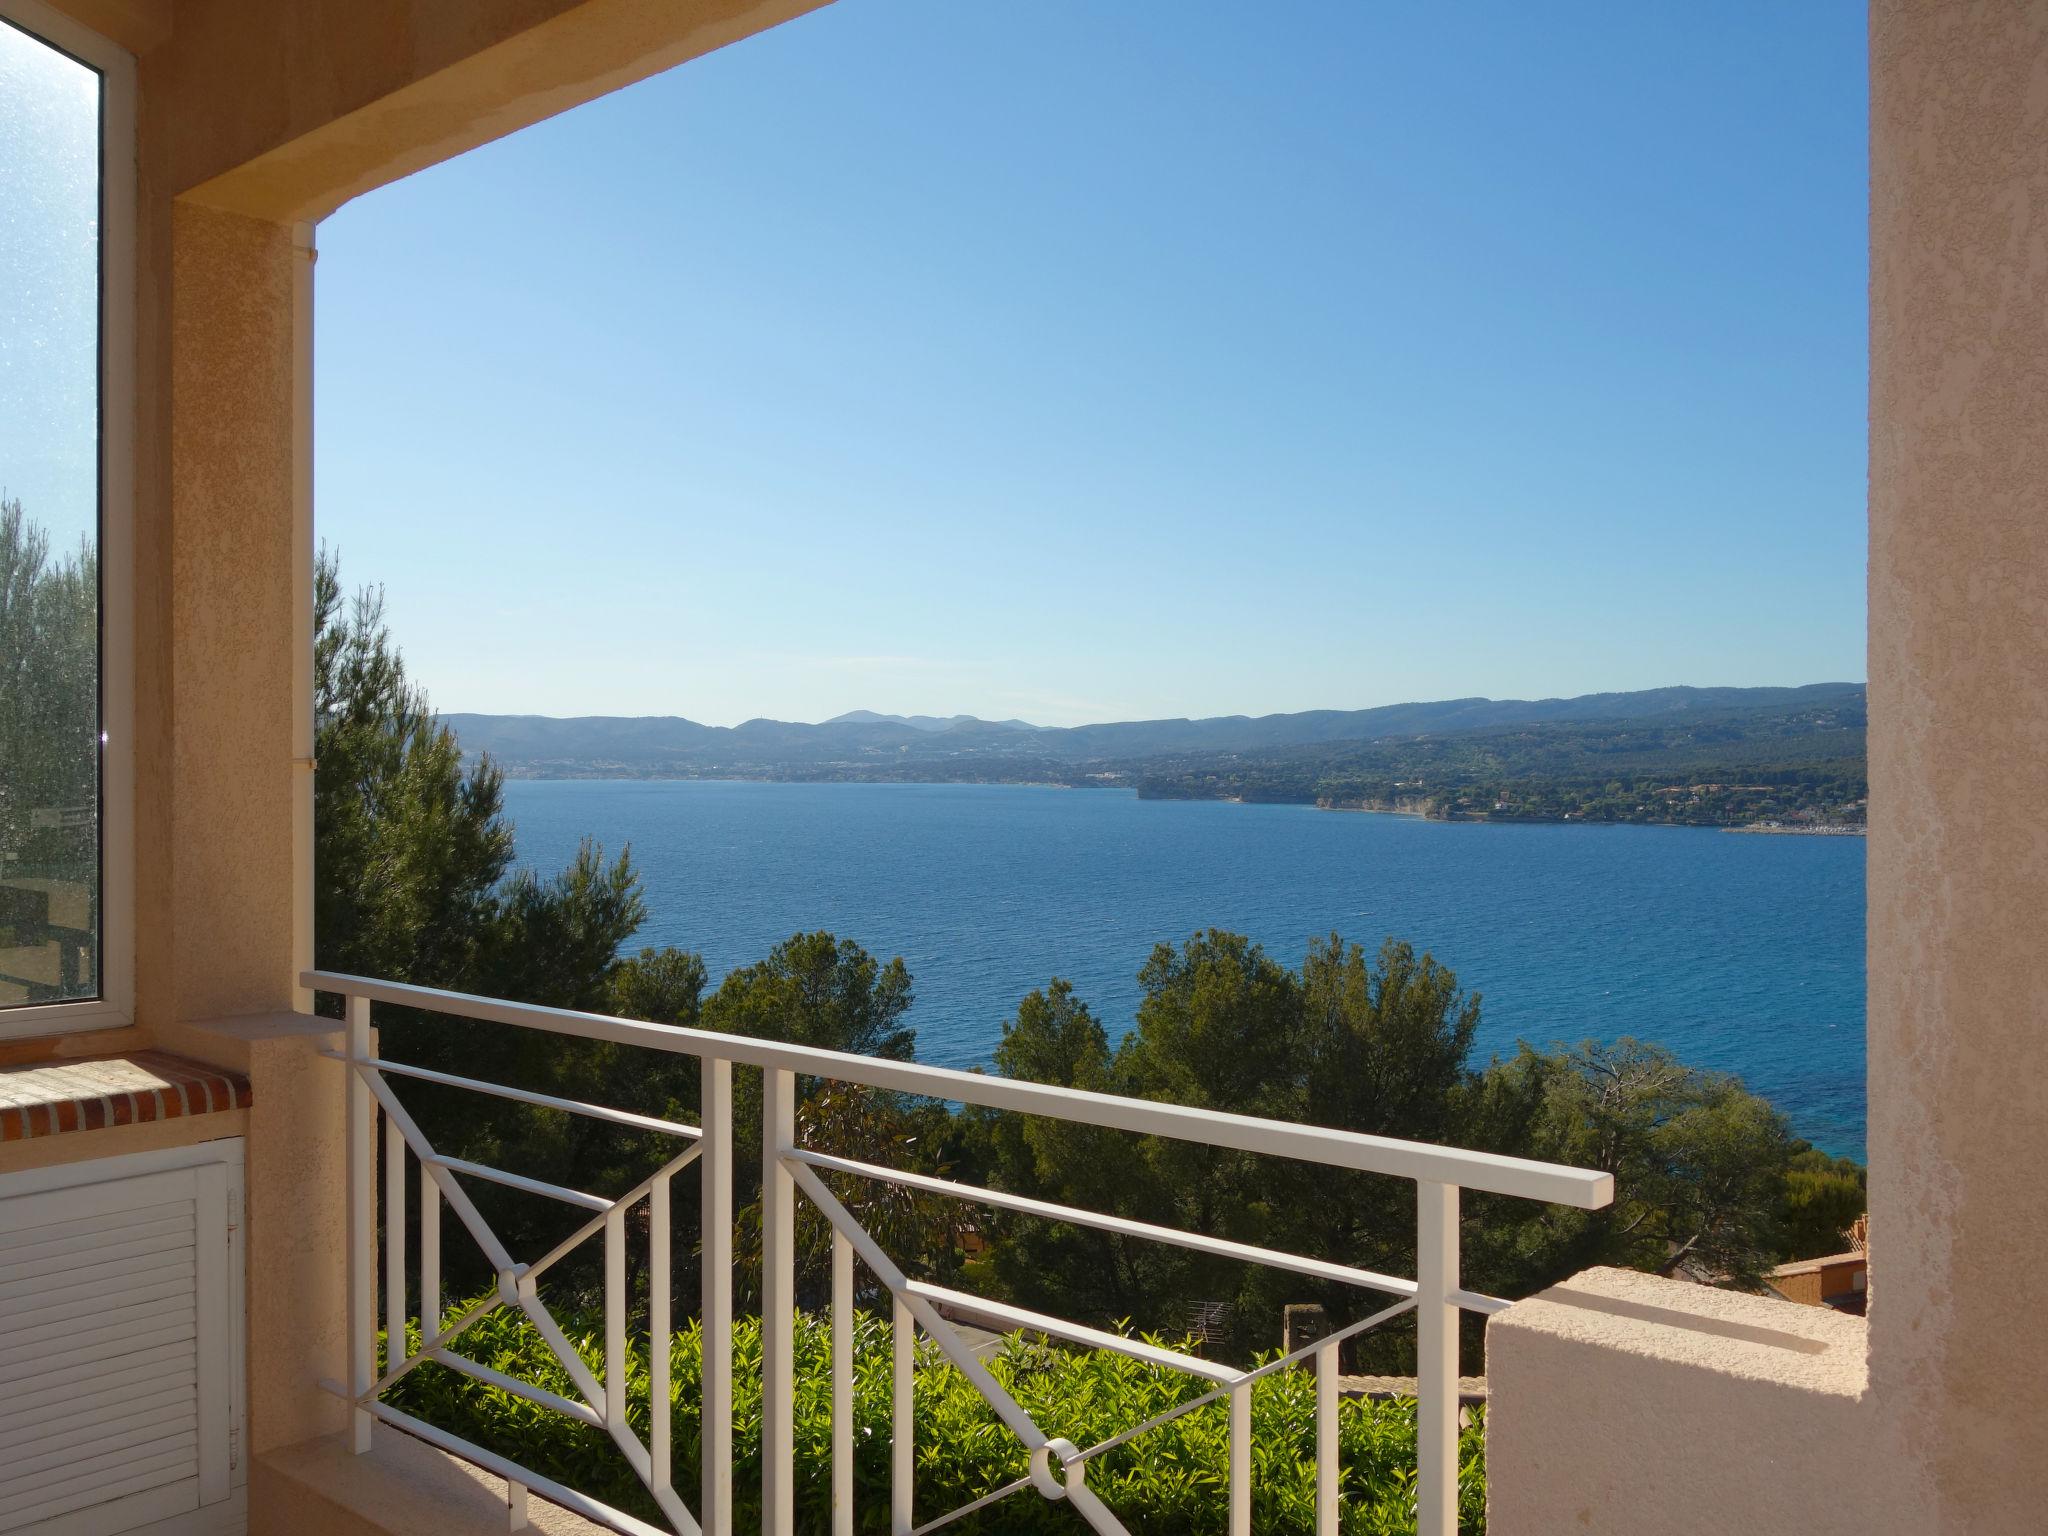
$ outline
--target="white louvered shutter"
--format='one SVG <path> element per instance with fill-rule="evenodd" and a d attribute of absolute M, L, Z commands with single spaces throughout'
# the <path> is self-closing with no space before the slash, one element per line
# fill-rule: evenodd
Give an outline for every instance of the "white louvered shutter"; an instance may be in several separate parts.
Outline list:
<path fill-rule="evenodd" d="M 230 1501 L 232 1329 L 229 1275 L 229 1168 L 216 1163 L 9 1196 L 0 1180 L 0 1536 L 104 1536 L 185 1515 L 181 1528 L 204 1529 L 199 1511 Z"/>

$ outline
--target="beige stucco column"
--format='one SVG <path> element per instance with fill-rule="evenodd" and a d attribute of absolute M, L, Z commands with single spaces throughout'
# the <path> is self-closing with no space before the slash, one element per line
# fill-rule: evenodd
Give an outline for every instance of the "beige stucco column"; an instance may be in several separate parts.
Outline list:
<path fill-rule="evenodd" d="M 181 201 L 171 210 L 170 483 L 170 929 L 174 1004 L 157 1032 L 163 1043 L 244 1067 L 253 1087 L 246 1166 L 248 1437 L 252 1455 L 340 1427 L 344 1410 L 317 1383 L 341 1375 L 345 1305 L 341 1068 L 315 1054 L 321 1039 L 293 1027 L 297 972 L 306 957 L 310 703 L 305 692 L 310 463 L 310 253 L 294 228 Z"/>
<path fill-rule="evenodd" d="M 172 920 L 178 937 L 174 1018 L 189 1020 L 290 1008 L 294 865 L 292 790 L 294 675 L 294 251 L 290 229 L 181 202 L 173 211 L 171 450 L 172 556 Z"/>
<path fill-rule="evenodd" d="M 2048 920 L 2048 253 L 2048 4 L 2040 0 L 1877 0 L 1872 9 L 1869 1006 L 1872 1221 L 1871 1391 L 1929 1519 L 1922 1530 L 2038 1530 L 2048 1508 L 2048 1386 L 2029 1342 L 2048 1295 Z"/>

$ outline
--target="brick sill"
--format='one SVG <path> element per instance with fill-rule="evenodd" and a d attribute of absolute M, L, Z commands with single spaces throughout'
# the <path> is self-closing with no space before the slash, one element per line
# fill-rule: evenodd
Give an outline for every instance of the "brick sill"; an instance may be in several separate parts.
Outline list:
<path fill-rule="evenodd" d="M 250 1107 L 250 1082 L 241 1074 L 159 1051 L 139 1051 L 125 1055 L 84 1058 L 0 1068 L 0 1144 L 221 1113 Z"/>

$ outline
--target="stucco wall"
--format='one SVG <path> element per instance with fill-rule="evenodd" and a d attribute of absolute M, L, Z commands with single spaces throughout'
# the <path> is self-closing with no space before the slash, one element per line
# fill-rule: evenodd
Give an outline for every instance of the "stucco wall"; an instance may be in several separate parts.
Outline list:
<path fill-rule="evenodd" d="M 1856 1536 L 1915 1527 L 1873 1522 L 1870 1416 L 1865 1399 L 1865 1332 L 1862 1320 L 1778 1299 L 1737 1294 L 1622 1270 L 1594 1268 L 1491 1319 L 1488 1331 L 1488 1529 L 1495 1536 L 1626 1536 L 1795 1531 L 1812 1536 Z"/>
<path fill-rule="evenodd" d="M 171 1017 L 188 1021 L 292 1005 L 292 716 L 293 378 L 292 245 L 288 228 L 181 203 L 172 214 L 173 248 L 170 700 L 172 717 L 170 814 L 174 857 L 168 917 L 178 951 Z"/>
<path fill-rule="evenodd" d="M 2039 1175 L 2048 1147 L 2048 655 L 2048 5 L 2039 0 L 1878 0 L 1872 7 L 1869 997 L 1873 1396 L 1887 1411 L 1890 1462 L 1911 1470 L 1904 1504 L 1923 1531 L 2039 1530 L 2048 1506 L 2048 1377 L 2015 1365 L 2014 1344 L 2048 1301 L 2048 1213 Z"/>
<path fill-rule="evenodd" d="M 229 1022 L 217 1027 L 247 1052 L 252 1093 L 245 1195 L 248 1255 L 248 1436 L 251 1455 L 340 1429 L 348 1418 L 343 1402 L 316 1387 L 320 1379 L 346 1380 L 346 1179 L 343 1065 L 318 1054 L 333 1039 L 301 1032 L 306 1017 L 289 1014 Z"/>
<path fill-rule="evenodd" d="M 289 1511 L 291 1536 L 502 1536 L 508 1529 L 506 1484 L 500 1478 L 387 1428 L 378 1432 L 369 1453 L 356 1457 L 337 1435 L 255 1455 L 250 1480 L 252 1509 Z M 539 1536 L 608 1536 L 606 1529 L 532 1494 L 528 1500 L 529 1529 Z"/>

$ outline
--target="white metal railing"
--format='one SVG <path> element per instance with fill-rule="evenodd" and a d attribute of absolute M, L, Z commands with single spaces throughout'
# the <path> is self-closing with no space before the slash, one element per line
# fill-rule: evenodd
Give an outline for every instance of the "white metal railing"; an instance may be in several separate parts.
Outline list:
<path fill-rule="evenodd" d="M 1049 1500 L 1065 1499 L 1098 1534 L 1121 1536 L 1125 1528 L 1086 1484 L 1088 1462 L 1181 1415 L 1217 1401 L 1228 1403 L 1230 1536 L 1251 1536 L 1251 1385 L 1266 1373 L 1313 1360 L 1316 1377 L 1316 1504 L 1318 1536 L 1336 1536 L 1338 1526 L 1337 1362 L 1341 1341 L 1411 1310 L 1417 1314 L 1418 1533 L 1453 1536 L 1457 1527 L 1458 1313 L 1498 1311 L 1508 1303 L 1461 1288 L 1457 1218 L 1461 1187 L 1590 1210 L 1612 1200 L 1609 1175 L 1514 1158 L 493 999 L 327 972 L 305 972 L 303 985 L 346 998 L 343 1049 L 327 1053 L 347 1062 L 349 1382 L 327 1384 L 354 1404 L 354 1449 L 363 1452 L 378 1418 L 507 1478 L 512 1529 L 524 1527 L 527 1488 L 629 1536 L 659 1536 L 659 1528 L 387 1405 L 384 1391 L 429 1360 L 608 1432 L 679 1536 L 730 1536 L 732 1513 L 732 1066 L 762 1069 L 763 1536 L 791 1536 L 794 1520 L 794 1222 L 799 1191 L 832 1226 L 832 1529 L 852 1536 L 854 1257 L 889 1291 L 894 1325 L 891 1533 L 922 1536 L 1029 1486 Z M 795 1084 L 800 1075 L 1409 1179 L 1417 1186 L 1418 1275 L 1411 1280 L 840 1157 L 796 1141 Z M 912 1280 L 830 1191 L 823 1170 L 1334 1280 L 1397 1298 L 1382 1310 L 1284 1358 L 1250 1371 Z M 693 1126 L 437 1072 L 372 1054 L 369 1013 L 374 1003 L 692 1056 L 702 1062 L 701 1124 Z M 386 1079 L 395 1075 L 483 1093 L 673 1137 L 688 1145 L 640 1185 L 615 1198 L 592 1194 L 441 1155 L 424 1136 Z M 942 1308 L 1187 1372 L 1212 1383 L 1207 1392 L 1088 1448 L 1047 1435 L 966 1344 Z M 923 1330 L 1029 1451 L 1029 1473 L 961 1507 L 913 1524 L 912 1375 L 914 1331 Z M 702 1478 L 694 1513 L 671 1483 L 670 1364 L 670 1183 L 694 1161 L 702 1184 Z M 448 1348 L 469 1326 L 498 1307 L 518 1308 L 547 1343 L 580 1396 L 574 1400 L 481 1366 Z M 537 1294 L 541 1275 L 599 1233 L 604 1241 L 604 1372 L 591 1371 Z M 591 1212 L 570 1236 L 531 1262 L 516 1260 L 464 1192 L 459 1176 L 490 1180 Z M 626 1211 L 644 1199 L 649 1207 L 650 1436 L 644 1443 L 627 1422 Z M 440 1295 L 440 1218 L 443 1201 L 475 1238 L 497 1275 L 497 1291 L 449 1322 Z M 421 1349 L 407 1355 L 407 1152 L 418 1161 Z M 376 1374 L 376 1120 L 384 1116 L 383 1249 L 388 1359 Z"/>

